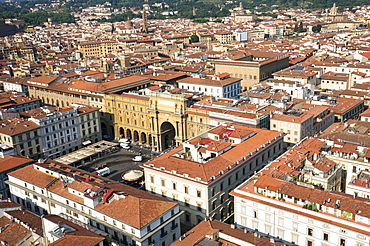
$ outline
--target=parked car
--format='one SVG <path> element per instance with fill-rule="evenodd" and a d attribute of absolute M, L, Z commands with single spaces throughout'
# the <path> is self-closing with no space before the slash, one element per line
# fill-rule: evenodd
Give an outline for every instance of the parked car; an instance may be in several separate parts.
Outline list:
<path fill-rule="evenodd" d="M 141 162 L 143 160 L 142 156 L 135 156 L 132 160 L 135 162 Z"/>
<path fill-rule="evenodd" d="M 122 138 L 117 142 L 121 143 L 128 144 L 130 143 L 130 140 L 129 139 Z"/>
<path fill-rule="evenodd" d="M 120 145 L 122 148 L 127 150 L 131 148 L 132 147 L 128 144 L 122 143 Z"/>

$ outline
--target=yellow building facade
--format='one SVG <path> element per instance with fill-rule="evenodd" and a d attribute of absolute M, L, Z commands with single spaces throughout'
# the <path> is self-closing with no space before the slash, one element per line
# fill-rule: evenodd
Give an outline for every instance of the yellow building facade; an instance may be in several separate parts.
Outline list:
<path fill-rule="evenodd" d="M 282 55 L 283 56 L 261 61 L 250 61 L 228 60 L 218 60 L 214 61 L 216 74 L 227 73 L 231 74 L 231 77 L 240 78 L 242 79 L 241 84 L 242 90 L 250 88 L 254 85 L 265 79 L 269 78 L 273 73 L 289 66 L 289 57 Z"/>
<path fill-rule="evenodd" d="M 113 123 L 114 135 L 115 139 L 126 138 L 138 143 L 150 146 L 156 151 L 161 151 L 165 149 L 179 145 L 187 139 L 187 117 L 186 110 L 188 101 L 185 95 L 160 93 L 153 93 L 149 96 L 145 96 L 130 94 L 115 95 L 115 94 L 106 95 L 104 99 L 105 109 L 105 113 L 112 116 L 114 119 Z"/>
<path fill-rule="evenodd" d="M 77 47 L 84 57 L 99 56 L 106 56 L 104 55 L 111 54 L 116 48 L 117 50 L 117 42 L 109 41 L 103 41 L 101 42 L 91 42 L 79 43 Z"/>

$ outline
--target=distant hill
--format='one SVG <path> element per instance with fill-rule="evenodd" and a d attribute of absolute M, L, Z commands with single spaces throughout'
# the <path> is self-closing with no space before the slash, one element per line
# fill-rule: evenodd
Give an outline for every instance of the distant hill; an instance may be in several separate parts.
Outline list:
<path fill-rule="evenodd" d="M 45 22 L 45 18 L 52 18 L 54 23 L 67 22 L 74 22 L 73 18 L 69 13 L 74 12 L 78 12 L 85 8 L 92 6 L 101 5 L 120 10 L 124 9 L 127 11 L 131 9 L 138 11 L 142 9 L 143 4 L 149 4 L 150 10 L 148 17 L 149 19 L 162 18 L 190 18 L 192 19 L 199 18 L 222 17 L 230 15 L 230 9 L 237 8 L 241 2 L 244 9 L 248 9 L 253 12 L 257 11 L 267 14 L 273 14 L 269 11 L 276 9 L 281 10 L 290 8 L 321 9 L 330 8 L 335 2 L 340 11 L 346 8 L 352 9 L 352 7 L 366 5 L 370 4 L 368 0 L 355 0 L 351 1 L 339 0 L 311 0 L 307 1 L 299 0 L 241 0 L 234 1 L 218 0 L 170 0 L 161 2 L 157 0 L 69 0 L 71 1 L 63 0 L 58 1 L 61 5 L 50 8 L 55 1 L 51 0 L 18 1 L 16 2 L 1 2 L 5 0 L 0 0 L 0 18 L 17 18 L 26 21 L 27 24 L 37 25 Z M 131 13 L 127 12 L 113 19 L 115 21 L 125 20 L 137 17 Z M 172 12 L 177 11 L 177 15 L 171 16 L 162 16 L 161 12 Z M 40 12 L 31 13 L 30 10 L 41 5 Z M 60 13 L 50 13 L 53 12 L 57 11 Z"/>

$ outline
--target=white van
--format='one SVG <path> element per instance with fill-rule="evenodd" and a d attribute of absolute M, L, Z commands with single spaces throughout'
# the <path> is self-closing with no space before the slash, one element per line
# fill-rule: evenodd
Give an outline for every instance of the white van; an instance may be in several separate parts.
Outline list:
<path fill-rule="evenodd" d="M 120 144 L 121 148 L 122 148 L 127 150 L 131 148 L 131 146 L 130 145 L 125 143 L 122 143 Z"/>
<path fill-rule="evenodd" d="M 141 162 L 142 160 L 142 156 L 135 156 L 132 160 L 135 162 Z"/>
<path fill-rule="evenodd" d="M 130 140 L 129 139 L 122 138 L 117 142 L 121 143 L 128 144 L 130 143 Z"/>
<path fill-rule="evenodd" d="M 105 176 L 109 174 L 110 174 L 110 170 L 109 167 L 105 167 L 105 168 L 98 170 L 93 174 L 100 176 Z"/>

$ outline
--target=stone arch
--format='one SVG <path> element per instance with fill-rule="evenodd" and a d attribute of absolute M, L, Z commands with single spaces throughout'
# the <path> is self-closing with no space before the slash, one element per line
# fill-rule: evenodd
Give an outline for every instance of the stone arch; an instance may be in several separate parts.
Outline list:
<path fill-rule="evenodd" d="M 115 134 L 114 127 L 112 126 L 109 127 L 110 131 L 109 137 L 110 136 L 113 136 L 114 139 Z M 110 138 L 111 138 L 112 137 L 110 137 Z"/>
<path fill-rule="evenodd" d="M 126 138 L 130 140 L 132 139 L 132 134 L 130 129 L 127 129 L 126 132 Z"/>
<path fill-rule="evenodd" d="M 123 128 L 121 127 L 119 128 L 120 138 L 125 138 L 125 132 Z"/>
<path fill-rule="evenodd" d="M 141 134 L 141 141 L 143 144 L 147 143 L 146 135 L 143 131 Z"/>
<path fill-rule="evenodd" d="M 139 142 L 139 135 L 137 131 L 135 129 L 134 133 L 134 137 L 133 141 L 137 142 L 138 140 Z"/>
<path fill-rule="evenodd" d="M 175 146 L 175 127 L 169 122 L 163 122 L 161 125 L 160 130 L 161 138 L 161 144 L 162 150 L 164 150 L 170 147 Z"/>

